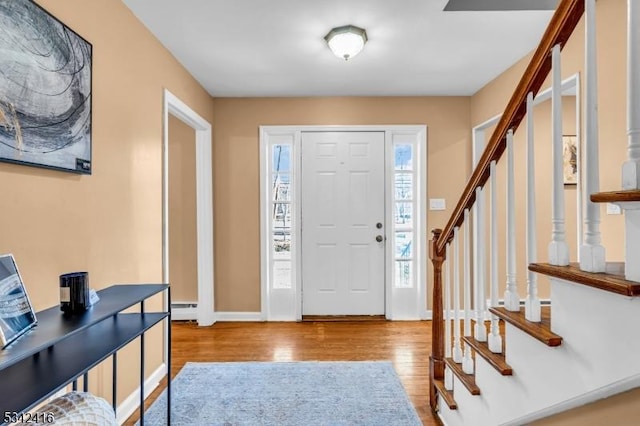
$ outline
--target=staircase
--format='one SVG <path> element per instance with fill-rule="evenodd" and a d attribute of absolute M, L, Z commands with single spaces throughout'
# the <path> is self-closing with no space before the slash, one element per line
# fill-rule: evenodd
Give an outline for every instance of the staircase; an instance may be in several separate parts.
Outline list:
<path fill-rule="evenodd" d="M 600 192 L 599 120 L 598 101 L 596 11 L 596 0 L 561 0 L 539 45 L 499 120 L 445 228 L 433 230 L 429 250 L 433 268 L 433 345 L 430 360 L 430 403 L 432 411 L 445 425 L 524 425 L 640 386 L 640 364 L 636 361 L 640 348 L 640 276 L 640 0 L 627 0 L 627 21 L 615 23 L 627 28 L 627 159 L 621 166 L 622 182 L 620 191 Z M 565 170 L 562 131 L 562 94 L 566 84 L 561 79 L 562 51 L 582 19 L 584 23 L 584 45 L 583 91 L 578 84 L 578 99 L 583 99 L 583 127 L 578 126 L 578 181 L 576 193 L 579 204 L 576 217 L 565 217 Z M 545 255 L 547 263 L 538 262 L 538 239 L 547 236 L 537 231 L 539 205 L 536 199 L 536 140 L 533 110 L 549 78 L 552 116 L 550 218 L 551 237 Z M 618 205 L 625 213 L 624 234 L 614 239 L 624 246 L 624 262 L 608 262 L 600 231 L 600 202 Z M 515 140 L 520 127 L 524 128 L 526 151 L 525 193 L 518 193 L 527 200 L 519 205 L 516 196 Z M 498 223 L 498 177 L 504 179 L 506 212 L 503 223 Z M 517 275 L 517 250 L 526 251 L 526 286 Z M 579 240 L 573 254 L 567 241 L 567 227 L 578 225 Z M 539 300 L 538 278 L 550 281 L 550 300 Z M 526 209 L 526 226 L 517 228 L 517 208 Z M 498 231 L 504 229 L 505 245 L 498 244 Z M 497 164 L 505 156 L 504 173 L 498 173 Z M 623 0 L 599 0 L 599 5 Z M 506 271 L 498 271 L 499 262 L 505 263 Z M 608 150 L 614 142 L 606 140 Z"/>

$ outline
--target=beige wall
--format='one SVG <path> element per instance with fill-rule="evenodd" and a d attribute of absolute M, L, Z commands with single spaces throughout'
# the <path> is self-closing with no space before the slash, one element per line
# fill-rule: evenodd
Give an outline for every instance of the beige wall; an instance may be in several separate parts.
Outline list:
<path fill-rule="evenodd" d="M 640 417 L 640 404 L 637 403 L 640 396 L 640 389 L 638 388 L 619 394 L 545 419 L 532 423 L 531 426 L 575 426 L 598 425 L 633 426 L 637 425 Z"/>
<path fill-rule="evenodd" d="M 443 212 L 427 212 L 428 229 L 443 226 L 465 182 L 470 165 L 469 97 L 351 97 L 347 98 L 214 98 L 214 166 L 216 274 L 215 279 L 216 311 L 260 311 L 259 192 L 259 138 L 258 129 L 260 125 L 367 125 L 390 124 L 426 124 L 428 128 L 428 197 L 446 198 L 447 210 Z"/>
<path fill-rule="evenodd" d="M 169 120 L 169 281 L 171 285 L 172 302 L 190 302 L 198 300 L 197 273 L 197 245 L 196 202 L 196 178 L 195 169 L 196 165 L 195 130 L 171 114 Z"/>
<path fill-rule="evenodd" d="M 599 137 L 601 190 L 612 190 L 621 188 L 621 167 L 626 155 L 625 62 L 625 27 L 626 5 L 625 0 L 599 0 L 597 4 L 597 11 L 599 74 Z M 536 165 L 538 244 L 538 261 L 547 262 L 547 247 L 551 237 L 551 223 L 550 106 L 548 102 L 536 108 Z M 505 107 L 531 56 L 528 55 L 474 95 L 471 99 L 471 125 L 475 126 L 501 112 Z M 623 261 L 624 216 L 608 216 L 602 205 L 602 235 L 608 261 Z M 581 20 L 562 52 L 562 75 L 564 80 L 577 72 L 583 78 L 584 24 Z M 516 174 L 517 229 L 525 230 L 525 146 L 524 131 L 525 119 L 516 135 Z M 576 187 L 565 187 L 567 227 L 567 238 L 571 252 L 571 261 L 577 261 L 576 238 Z M 526 293 L 526 264 L 523 232 L 518 234 L 518 279 L 521 298 Z M 568 105 L 571 101 L 564 102 L 563 134 L 575 133 L 575 113 Z M 499 260 L 501 277 L 504 270 L 504 237 L 500 236 Z M 499 164 L 500 185 L 505 187 L 504 168 L 506 161 L 504 157 Z M 548 283 L 541 276 L 541 297 L 549 297 Z M 548 88 L 551 82 L 548 78 L 542 89 Z M 505 223 L 502 212 L 501 223 Z M 504 210 L 501 203 L 499 210 Z M 584 79 L 581 84 L 584 88 Z"/>
<path fill-rule="evenodd" d="M 207 119 L 212 117 L 211 98 L 120 1 L 108 0 L 40 0 L 40 4 L 78 33 L 93 44 L 93 175 L 86 176 L 4 163 L 0 164 L 0 179 L 3 197 L 2 218 L 0 222 L 0 253 L 12 252 L 16 257 L 30 295 L 37 310 L 58 304 L 58 277 L 61 273 L 77 270 L 89 270 L 91 287 L 98 289 L 117 283 L 162 282 L 162 234 L 161 197 L 162 107 L 163 88 L 167 88 Z M 134 344 L 121 353 L 119 397 L 124 398 L 137 387 L 138 355 Z M 153 371 L 161 361 L 160 328 L 149 334 L 147 372 Z M 104 388 L 104 395 L 110 395 L 110 375 L 105 369 L 92 385 Z M 158 309 L 161 303 L 157 300 L 151 306 Z"/>

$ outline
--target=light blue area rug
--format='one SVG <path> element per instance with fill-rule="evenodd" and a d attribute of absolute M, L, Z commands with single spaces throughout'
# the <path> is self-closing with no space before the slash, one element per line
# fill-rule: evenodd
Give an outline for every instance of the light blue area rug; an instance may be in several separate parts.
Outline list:
<path fill-rule="evenodd" d="M 172 425 L 214 425 L 235 426 L 254 425 L 303 426 L 326 425 L 406 426 L 421 425 L 419 418 L 390 362 L 296 362 L 280 363 L 258 362 L 236 363 L 187 363 L 172 382 Z M 145 425 L 166 425 L 166 389 L 145 413 Z"/>

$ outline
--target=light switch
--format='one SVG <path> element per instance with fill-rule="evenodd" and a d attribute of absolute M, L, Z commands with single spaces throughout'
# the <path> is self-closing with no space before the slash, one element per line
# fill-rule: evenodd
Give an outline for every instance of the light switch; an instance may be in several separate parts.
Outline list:
<path fill-rule="evenodd" d="M 620 206 L 617 205 L 612 203 L 607 203 L 607 214 L 610 215 L 618 215 L 622 214 Z"/>
<path fill-rule="evenodd" d="M 428 201 L 430 201 L 430 210 L 445 210 L 446 206 L 445 199 L 436 198 L 432 198 Z"/>

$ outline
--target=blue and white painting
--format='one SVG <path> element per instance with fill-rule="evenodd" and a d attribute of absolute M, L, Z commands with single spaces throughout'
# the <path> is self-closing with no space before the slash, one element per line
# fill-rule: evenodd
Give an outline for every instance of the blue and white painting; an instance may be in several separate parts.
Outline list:
<path fill-rule="evenodd" d="M 5 161 L 89 174 L 91 170 L 91 101 L 92 45 L 30 0 L 0 0 L 0 161 Z"/>

